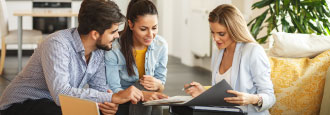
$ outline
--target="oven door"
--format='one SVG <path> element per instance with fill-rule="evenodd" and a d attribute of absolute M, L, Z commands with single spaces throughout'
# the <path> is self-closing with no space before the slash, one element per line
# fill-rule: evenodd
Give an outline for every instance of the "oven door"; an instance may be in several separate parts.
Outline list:
<path fill-rule="evenodd" d="M 69 18 L 67 17 L 33 17 L 33 29 L 42 31 L 43 34 L 49 34 L 55 32 L 55 31 L 64 29 L 68 28 L 68 24 Z"/>

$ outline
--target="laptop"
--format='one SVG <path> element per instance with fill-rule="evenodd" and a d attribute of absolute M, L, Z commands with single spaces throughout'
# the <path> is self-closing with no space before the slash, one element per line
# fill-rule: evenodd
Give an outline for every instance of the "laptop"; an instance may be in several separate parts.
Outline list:
<path fill-rule="evenodd" d="M 74 97 L 61 94 L 60 93 L 59 97 L 62 113 L 64 115 L 100 115 L 98 106 L 96 102 L 84 99 L 82 99 Z"/>

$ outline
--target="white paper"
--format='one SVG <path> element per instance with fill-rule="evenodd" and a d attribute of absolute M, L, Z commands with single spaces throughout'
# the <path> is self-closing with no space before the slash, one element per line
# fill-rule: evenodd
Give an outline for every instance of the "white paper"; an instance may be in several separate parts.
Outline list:
<path fill-rule="evenodd" d="M 153 105 L 168 104 L 172 104 L 176 103 L 176 104 L 180 103 L 184 103 L 189 101 L 194 98 L 191 96 L 172 96 L 174 97 L 170 97 L 166 99 L 162 99 L 158 100 L 149 101 L 142 103 L 145 105 Z"/>

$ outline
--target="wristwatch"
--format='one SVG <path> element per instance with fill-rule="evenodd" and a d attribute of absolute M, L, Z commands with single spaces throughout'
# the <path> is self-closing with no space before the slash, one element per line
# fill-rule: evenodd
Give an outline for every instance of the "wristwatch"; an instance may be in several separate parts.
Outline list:
<path fill-rule="evenodd" d="M 261 96 L 257 94 L 258 98 L 258 102 L 257 102 L 256 106 L 261 107 L 263 103 L 263 99 L 262 96 Z"/>

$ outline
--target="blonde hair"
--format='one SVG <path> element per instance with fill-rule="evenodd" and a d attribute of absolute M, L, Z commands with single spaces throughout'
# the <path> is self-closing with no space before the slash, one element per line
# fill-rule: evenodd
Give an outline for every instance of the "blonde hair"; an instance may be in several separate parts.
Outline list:
<path fill-rule="evenodd" d="M 209 18 L 208 20 L 213 23 L 217 22 L 220 24 L 225 26 L 226 27 L 229 34 L 232 39 L 237 42 L 256 42 L 254 38 L 252 36 L 248 29 L 246 22 L 243 17 L 241 13 L 235 6 L 227 4 L 224 4 L 217 7 L 209 14 Z"/>

